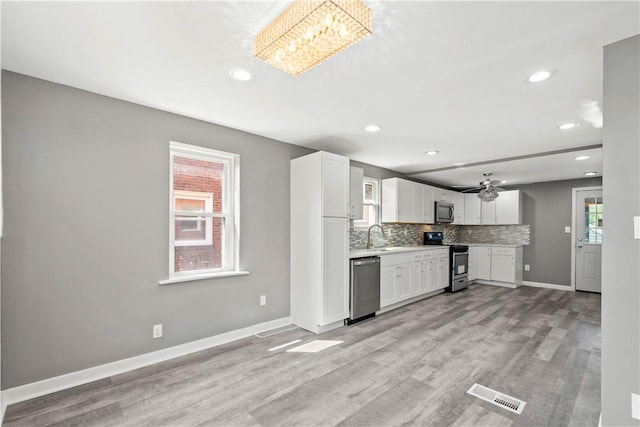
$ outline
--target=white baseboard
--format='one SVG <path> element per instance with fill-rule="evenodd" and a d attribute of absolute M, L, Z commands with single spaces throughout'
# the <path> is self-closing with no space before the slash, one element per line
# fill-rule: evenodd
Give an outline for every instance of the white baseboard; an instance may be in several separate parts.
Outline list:
<path fill-rule="evenodd" d="M 573 291 L 572 287 L 563 285 L 553 284 L 538 282 L 527 281 L 523 281 L 523 285 L 533 287 L 545 288 L 552 289 L 569 291 Z"/>
<path fill-rule="evenodd" d="M 508 288 L 515 289 L 517 288 L 521 285 L 517 283 L 501 282 L 485 280 L 475 279 L 474 282 L 475 283 Z"/>
<path fill-rule="evenodd" d="M 214 347 L 254 335 L 261 332 L 289 325 L 291 324 L 291 318 L 287 317 L 254 325 L 191 342 L 148 353 L 82 370 L 4 390 L 1 394 L 2 407 L 1 409 L 2 421 L 6 406 L 62 390 L 81 385 L 154 364 Z"/>

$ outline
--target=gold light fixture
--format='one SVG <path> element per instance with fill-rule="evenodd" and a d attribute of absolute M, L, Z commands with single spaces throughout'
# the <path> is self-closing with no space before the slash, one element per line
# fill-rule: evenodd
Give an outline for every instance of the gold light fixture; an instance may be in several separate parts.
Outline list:
<path fill-rule="evenodd" d="M 372 11 L 362 0 L 297 0 L 255 37 L 255 56 L 273 66 L 294 76 L 298 76 L 331 56 L 343 50 L 372 33 Z"/>

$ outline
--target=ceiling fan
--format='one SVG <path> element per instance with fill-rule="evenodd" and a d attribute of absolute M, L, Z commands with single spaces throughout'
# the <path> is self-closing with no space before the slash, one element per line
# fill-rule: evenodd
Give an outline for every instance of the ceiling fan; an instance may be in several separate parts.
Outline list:
<path fill-rule="evenodd" d="M 495 200 L 499 196 L 498 191 L 504 191 L 504 189 L 496 185 L 501 183 L 501 181 L 491 179 L 492 173 L 490 172 L 484 172 L 483 175 L 485 178 L 484 180 L 479 182 L 479 187 L 470 188 L 461 192 L 469 192 L 477 190 L 481 190 L 478 193 L 478 197 L 483 201 L 489 202 Z"/>

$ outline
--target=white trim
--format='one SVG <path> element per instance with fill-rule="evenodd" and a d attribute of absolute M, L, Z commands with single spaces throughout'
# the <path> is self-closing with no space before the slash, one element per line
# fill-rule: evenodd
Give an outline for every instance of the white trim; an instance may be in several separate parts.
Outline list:
<path fill-rule="evenodd" d="M 291 324 L 291 317 L 286 317 L 254 325 L 191 342 L 148 353 L 82 370 L 12 388 L 2 391 L 2 414 L 8 405 L 13 404 L 55 392 L 95 381 L 193 353 L 228 343 L 237 340 L 249 337 L 261 332 L 289 325 Z"/>
<path fill-rule="evenodd" d="M 601 190 L 602 192 L 603 186 L 591 186 L 589 187 L 578 187 L 572 188 L 572 201 L 571 224 L 571 290 L 575 291 L 576 285 L 576 244 L 575 246 L 576 237 L 575 233 L 576 227 L 576 218 L 577 196 L 577 192 L 580 191 Z"/>
<path fill-rule="evenodd" d="M 181 276 L 175 276 L 168 279 L 159 280 L 158 284 L 162 285 L 176 283 L 208 279 L 228 277 L 247 275 L 251 273 L 248 271 L 225 271 L 213 273 L 199 274 L 192 274 Z"/>
<path fill-rule="evenodd" d="M 475 283 L 508 288 L 515 289 L 521 286 L 521 283 L 515 283 L 503 282 L 487 280 L 479 279 L 475 279 L 474 282 Z"/>
<path fill-rule="evenodd" d="M 538 282 L 528 281 L 523 281 L 523 285 L 533 287 L 544 288 L 560 290 L 569 291 L 574 291 L 571 286 L 554 284 Z"/>

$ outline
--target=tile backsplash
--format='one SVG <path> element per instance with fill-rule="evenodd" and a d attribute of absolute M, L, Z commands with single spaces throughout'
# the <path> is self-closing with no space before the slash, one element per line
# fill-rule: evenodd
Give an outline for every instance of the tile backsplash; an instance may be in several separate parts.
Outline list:
<path fill-rule="evenodd" d="M 499 225 L 493 226 L 489 225 L 477 226 L 439 225 L 404 224 L 389 223 L 382 226 L 385 232 L 381 233 L 379 228 L 375 227 L 370 231 L 374 247 L 419 246 L 423 244 L 423 232 L 428 231 L 442 231 L 445 244 L 458 242 L 473 243 L 508 244 L 528 245 L 530 237 L 530 225 Z M 350 249 L 364 249 L 367 245 L 367 230 L 351 228 L 350 235 Z"/>

